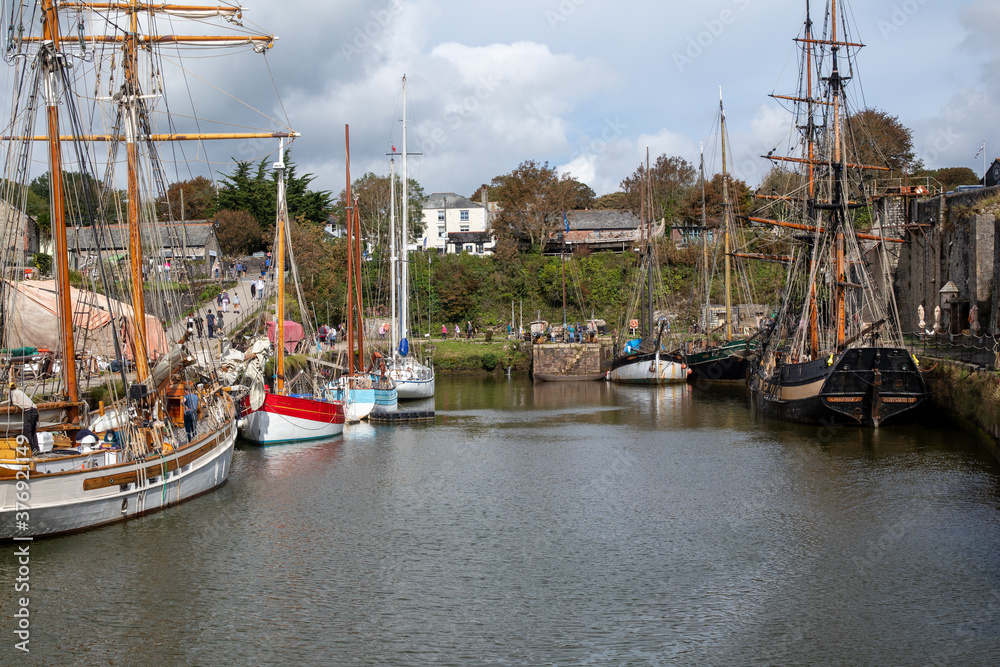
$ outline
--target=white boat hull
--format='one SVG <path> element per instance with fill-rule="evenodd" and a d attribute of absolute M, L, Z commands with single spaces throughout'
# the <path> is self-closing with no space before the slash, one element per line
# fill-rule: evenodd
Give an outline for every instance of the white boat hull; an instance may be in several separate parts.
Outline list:
<path fill-rule="evenodd" d="M 409 400 L 431 398 L 435 393 L 435 377 L 434 370 L 410 358 L 397 359 L 389 374 L 396 385 L 398 400 Z"/>
<path fill-rule="evenodd" d="M 157 511 L 213 490 L 228 480 L 236 435 L 235 423 L 230 419 L 224 427 L 186 447 L 160 458 L 114 465 L 119 451 L 97 451 L 77 456 L 44 460 L 36 463 L 36 470 L 28 473 L 28 502 L 19 504 L 16 478 L 0 478 L 0 540 L 10 540 L 16 537 L 50 536 L 87 529 Z M 16 470 L 18 465 L 7 465 L 7 470 Z M 67 466 L 72 466 L 72 471 L 63 469 Z"/>
<path fill-rule="evenodd" d="M 676 383 L 686 383 L 689 370 L 680 362 L 663 357 L 658 354 L 650 355 L 634 355 L 638 357 L 633 361 L 626 360 L 622 363 L 613 365 L 608 377 L 613 382 L 624 384 L 660 385 Z"/>
<path fill-rule="evenodd" d="M 345 418 L 344 406 L 339 402 L 318 401 L 311 399 L 267 394 L 264 405 L 259 409 L 244 416 L 239 423 L 239 433 L 244 439 L 261 444 L 271 444 L 332 438 L 343 433 Z"/>

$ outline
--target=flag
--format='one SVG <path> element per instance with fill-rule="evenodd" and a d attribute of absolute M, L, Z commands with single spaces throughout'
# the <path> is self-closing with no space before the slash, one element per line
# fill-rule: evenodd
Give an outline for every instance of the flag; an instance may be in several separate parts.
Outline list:
<path fill-rule="evenodd" d="M 567 215 L 565 211 L 563 211 L 564 230 L 566 233 L 570 232 L 570 227 L 568 221 Z"/>
<path fill-rule="evenodd" d="M 985 138 L 981 147 L 974 157 L 974 159 L 979 157 L 980 153 L 982 153 L 985 149 L 986 145 L 986 141 Z"/>
<path fill-rule="evenodd" d="M 396 153 L 396 148 L 395 146 L 391 144 L 391 148 L 393 153 Z"/>

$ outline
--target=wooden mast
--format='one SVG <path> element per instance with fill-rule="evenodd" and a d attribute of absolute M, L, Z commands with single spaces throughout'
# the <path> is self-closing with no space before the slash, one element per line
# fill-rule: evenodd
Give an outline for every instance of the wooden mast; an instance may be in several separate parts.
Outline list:
<path fill-rule="evenodd" d="M 51 225 L 56 251 L 56 280 L 58 287 L 58 305 L 63 351 L 63 368 L 69 405 L 69 421 L 75 423 L 79 421 L 79 391 L 76 373 L 76 358 L 73 331 L 73 315 L 69 279 L 68 256 L 68 246 L 59 136 L 59 96 L 56 89 L 60 84 L 58 74 L 66 64 L 60 50 L 60 36 L 57 11 L 53 0 L 42 0 L 43 22 L 43 37 L 50 45 L 43 48 L 41 60 L 45 69 L 45 87 L 49 149 L 50 179 L 50 205 Z"/>
<path fill-rule="evenodd" d="M 361 273 L 361 258 L 362 242 L 360 222 L 360 209 L 358 197 L 354 198 L 353 222 L 354 230 L 353 237 L 354 243 L 351 248 L 351 252 L 355 255 L 354 260 L 354 274 L 353 287 L 355 291 L 354 306 L 356 312 L 352 314 L 352 318 L 356 316 L 356 334 L 358 345 L 358 371 L 363 373 L 365 361 L 364 349 L 363 308 Z"/>
<path fill-rule="evenodd" d="M 845 291 L 846 276 L 845 269 L 845 252 L 843 188 L 844 169 L 842 163 L 840 113 L 842 80 L 839 73 L 838 61 L 837 26 L 837 0 L 832 0 L 831 5 L 832 46 L 831 44 L 832 66 L 830 80 L 833 96 L 834 148 L 833 168 L 835 173 L 833 200 L 833 205 L 837 207 L 834 211 L 834 222 L 836 234 L 836 267 L 837 283 L 835 287 L 836 335 L 836 347 L 838 351 L 844 346 L 846 338 L 845 323 L 846 296 Z"/>
<path fill-rule="evenodd" d="M 705 315 L 703 332 L 706 336 L 710 328 L 710 307 L 711 297 L 709 259 L 707 236 L 708 238 L 707 221 L 706 198 L 706 187 L 704 165 L 704 148 L 703 143 L 700 143 L 700 167 L 701 189 L 701 213 L 703 269 L 703 278 L 705 290 Z"/>
<path fill-rule="evenodd" d="M 354 350 L 354 331 L 353 326 L 354 304 L 354 291 L 351 284 L 354 273 L 354 248 L 353 239 L 354 215 L 351 184 L 350 161 L 349 125 L 345 123 L 346 182 L 345 199 L 347 219 L 346 224 L 348 253 L 347 262 L 348 287 L 347 302 L 347 332 L 348 376 L 354 376 L 355 363 Z"/>
<path fill-rule="evenodd" d="M 806 92 L 807 112 L 808 173 L 808 184 L 807 213 L 810 222 L 814 222 L 815 210 L 815 136 L 812 76 L 812 23 L 809 2 L 807 1 L 807 12 L 805 25 L 807 86 Z M 810 307 L 809 311 L 810 325 L 810 353 L 812 358 L 816 358 L 819 353 L 819 337 L 818 308 L 815 281 L 810 286 Z M 814 252 L 810 266 L 810 275 L 813 275 L 813 269 L 816 257 Z"/>
<path fill-rule="evenodd" d="M 284 379 L 284 330 L 285 300 L 284 296 L 285 284 L 285 228 L 287 215 L 285 197 L 285 172 L 283 139 L 280 143 L 278 159 L 273 166 L 277 174 L 277 213 L 276 217 L 277 235 L 275 267 L 277 286 L 276 317 L 275 389 L 277 394 L 284 394 L 285 390 Z"/>
<path fill-rule="evenodd" d="M 141 199 L 139 194 L 137 137 L 139 132 L 138 112 L 140 89 L 138 82 L 138 52 L 136 41 L 138 30 L 137 0 L 131 0 L 128 6 L 129 16 L 129 32 L 125 35 L 123 63 L 125 80 L 122 101 L 125 118 L 125 137 L 127 160 L 127 217 L 129 233 L 129 252 L 131 272 L 130 281 L 131 285 L 134 329 L 129 338 L 136 367 L 137 382 L 142 382 L 149 377 L 148 346 L 144 298 L 143 264 L 140 216 Z"/>
<path fill-rule="evenodd" d="M 726 127 L 721 85 L 720 88 L 720 103 L 722 163 L 723 197 L 724 215 L 723 219 L 724 233 L 725 286 L 726 330 L 726 340 L 731 341 L 733 337 L 732 316 L 730 248 L 730 225 L 727 166 L 726 155 Z"/>

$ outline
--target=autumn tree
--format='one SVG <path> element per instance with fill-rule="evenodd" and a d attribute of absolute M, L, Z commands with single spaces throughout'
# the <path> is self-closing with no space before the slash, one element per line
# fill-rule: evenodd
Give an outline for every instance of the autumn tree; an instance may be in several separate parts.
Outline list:
<path fill-rule="evenodd" d="M 886 167 L 890 169 L 889 178 L 907 177 L 921 168 L 922 164 L 915 154 L 912 139 L 912 131 L 903 125 L 896 116 L 875 108 L 868 108 L 848 118 L 846 125 L 845 141 L 847 163 Z"/>
<path fill-rule="evenodd" d="M 216 235 L 223 253 L 230 256 L 237 256 L 249 254 L 263 247 L 265 241 L 261 227 L 256 218 L 247 211 L 225 209 L 217 212 L 213 218 L 216 225 Z"/>
<path fill-rule="evenodd" d="M 192 179 L 173 183 L 167 189 L 166 198 L 160 197 L 157 201 L 157 206 L 160 216 L 165 217 L 169 213 L 174 220 L 203 220 L 208 218 L 216 207 L 216 192 L 214 183 L 209 179 L 203 176 L 198 176 Z"/>
<path fill-rule="evenodd" d="M 704 191 L 704 208 L 702 200 L 702 187 L 692 187 L 688 191 L 683 210 L 683 218 L 687 224 L 701 225 L 703 207 L 707 226 L 712 227 L 718 227 L 723 223 L 724 201 L 723 174 L 715 174 L 710 181 L 706 181 Z M 731 209 L 735 211 L 746 212 L 750 210 L 752 203 L 752 194 L 745 182 L 728 175 L 728 193 Z"/>
<path fill-rule="evenodd" d="M 567 174 L 559 175 L 547 162 L 540 164 L 533 160 L 526 160 L 511 172 L 491 179 L 490 198 L 500 202 L 501 210 L 493 219 L 493 229 L 502 237 L 527 238 L 532 247 L 541 248 L 545 240 L 561 225 L 563 212 L 588 207 L 593 202 L 594 194 L 592 189 Z"/>
<path fill-rule="evenodd" d="M 626 207 L 638 215 L 642 209 L 644 198 L 648 208 L 650 195 L 652 200 L 651 210 L 647 210 L 647 215 L 657 220 L 664 219 L 669 224 L 681 216 L 688 190 L 695 185 L 697 176 L 696 169 L 682 157 L 662 155 L 647 169 L 644 163 L 639 165 L 632 175 L 622 181 L 621 187 L 625 194 Z"/>

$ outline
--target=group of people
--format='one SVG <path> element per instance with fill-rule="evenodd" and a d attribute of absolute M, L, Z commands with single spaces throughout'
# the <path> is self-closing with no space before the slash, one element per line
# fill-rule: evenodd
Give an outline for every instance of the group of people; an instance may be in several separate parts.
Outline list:
<path fill-rule="evenodd" d="M 250 283 L 250 293 L 252 299 L 262 299 L 263 297 L 265 285 L 263 277 L 256 279 L 252 279 Z"/>
<path fill-rule="evenodd" d="M 218 294 L 216 298 L 216 302 L 220 313 L 229 312 L 230 304 L 232 304 L 235 313 L 239 313 L 241 305 L 238 293 L 234 293 L 232 300 L 227 290 Z"/>

